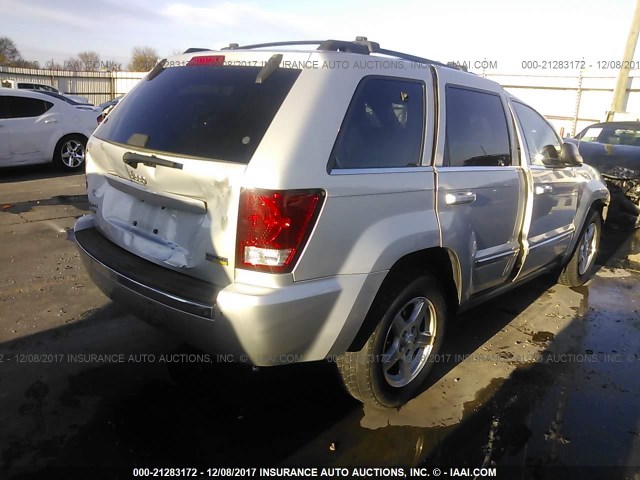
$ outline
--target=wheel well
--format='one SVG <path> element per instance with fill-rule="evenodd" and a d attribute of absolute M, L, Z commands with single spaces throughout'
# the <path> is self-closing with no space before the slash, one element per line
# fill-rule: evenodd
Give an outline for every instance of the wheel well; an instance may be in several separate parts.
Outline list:
<path fill-rule="evenodd" d="M 458 262 L 454 253 L 445 248 L 435 247 L 411 253 L 401 258 L 392 266 L 379 289 L 370 309 L 371 312 L 379 294 L 391 283 L 395 281 L 408 271 L 422 271 L 434 275 L 438 280 L 442 288 L 449 311 L 456 311 L 459 305 L 458 286 Z M 353 352 L 361 350 L 369 337 L 375 329 L 379 320 L 367 314 L 363 323 L 348 350 Z"/>
<path fill-rule="evenodd" d="M 596 199 L 592 204 L 590 208 L 590 210 L 592 210 L 597 211 L 600 215 L 600 216 L 603 221 L 605 220 L 603 215 L 605 206 L 605 203 L 600 199 Z"/>
<path fill-rule="evenodd" d="M 58 149 L 62 142 L 69 138 L 74 137 L 80 137 L 84 139 L 85 143 L 89 141 L 87 136 L 81 133 L 68 133 L 70 134 L 66 134 L 59 139 L 56 143 L 54 147 L 54 150 L 52 158 L 55 159 Z"/>

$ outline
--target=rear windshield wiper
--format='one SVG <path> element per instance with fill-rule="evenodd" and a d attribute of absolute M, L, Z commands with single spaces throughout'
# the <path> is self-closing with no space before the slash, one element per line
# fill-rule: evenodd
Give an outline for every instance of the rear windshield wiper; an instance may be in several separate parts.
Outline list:
<path fill-rule="evenodd" d="M 123 156 L 123 162 L 128 165 L 136 169 L 139 163 L 148 166 L 155 168 L 157 166 L 163 166 L 182 170 L 184 164 L 160 158 L 153 155 L 147 156 L 131 152 L 126 152 Z"/>

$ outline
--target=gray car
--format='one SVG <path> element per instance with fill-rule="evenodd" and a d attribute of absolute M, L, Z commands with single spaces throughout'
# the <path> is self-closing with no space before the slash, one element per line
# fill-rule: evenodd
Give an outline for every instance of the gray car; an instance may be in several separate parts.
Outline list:
<path fill-rule="evenodd" d="M 264 366 L 329 359 L 335 361 L 348 391 L 358 400 L 380 406 L 398 406 L 414 396 L 426 379 L 442 341 L 448 320 L 455 314 L 546 272 L 558 271 L 561 283 L 582 286 L 593 274 L 602 221 L 606 217 L 609 194 L 597 171 L 583 164 L 575 146 L 564 144 L 546 120 L 528 105 L 508 95 L 498 83 L 434 61 L 385 49 L 360 37 L 354 42 L 328 40 L 309 51 L 281 43 L 186 53 L 160 62 L 104 121 L 89 141 L 87 159 L 88 198 L 96 213 L 79 219 L 74 230 L 81 255 L 95 283 L 111 298 L 144 319 L 224 358 Z"/>
<path fill-rule="evenodd" d="M 585 162 L 598 170 L 602 175 L 611 193 L 611 205 L 608 223 L 618 228 L 625 227 L 640 228 L 640 121 L 621 121 L 619 122 L 604 122 L 591 125 L 578 134 L 575 139 L 567 139 L 566 141 L 576 144 Z"/>

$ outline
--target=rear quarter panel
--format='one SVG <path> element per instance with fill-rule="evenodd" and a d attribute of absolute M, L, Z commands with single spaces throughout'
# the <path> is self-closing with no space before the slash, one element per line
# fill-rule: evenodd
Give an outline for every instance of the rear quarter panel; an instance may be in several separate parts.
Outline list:
<path fill-rule="evenodd" d="M 284 189 L 324 188 L 327 194 L 318 222 L 292 275 L 296 281 L 341 274 L 354 274 L 389 270 L 400 257 L 417 250 L 439 245 L 439 233 L 434 206 L 434 173 L 430 166 L 395 169 L 365 169 L 358 171 L 327 172 L 328 160 L 352 97 L 360 81 L 366 76 L 383 76 L 419 80 L 425 83 L 426 107 L 426 131 L 423 150 L 423 165 L 431 165 L 434 106 L 432 101 L 430 69 L 392 68 L 322 68 L 323 63 L 336 59 L 322 52 L 310 56 L 320 68 L 304 70 L 277 114 L 245 172 L 243 183 L 245 187 Z M 339 58 L 350 65 L 362 60 L 362 56 L 342 53 Z"/>

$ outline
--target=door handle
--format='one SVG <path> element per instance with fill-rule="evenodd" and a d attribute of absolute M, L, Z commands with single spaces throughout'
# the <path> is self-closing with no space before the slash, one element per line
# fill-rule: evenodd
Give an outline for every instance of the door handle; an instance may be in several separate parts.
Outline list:
<path fill-rule="evenodd" d="M 535 194 L 538 195 L 545 195 L 552 194 L 553 192 L 553 187 L 550 185 L 536 185 L 535 188 Z"/>
<path fill-rule="evenodd" d="M 448 205 L 467 204 L 475 202 L 477 197 L 475 193 L 468 191 L 466 192 L 447 193 L 445 196 L 445 203 Z"/>
<path fill-rule="evenodd" d="M 46 124 L 55 123 L 59 122 L 57 120 L 53 119 L 48 119 L 43 122 Z"/>

